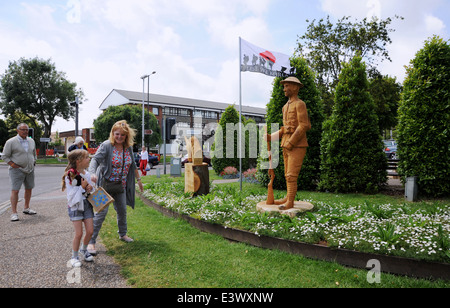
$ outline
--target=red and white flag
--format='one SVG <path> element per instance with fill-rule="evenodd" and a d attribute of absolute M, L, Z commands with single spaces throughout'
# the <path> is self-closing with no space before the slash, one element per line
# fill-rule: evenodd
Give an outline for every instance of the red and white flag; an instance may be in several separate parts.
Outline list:
<path fill-rule="evenodd" d="M 290 59 L 287 55 L 277 52 L 265 49 L 252 44 L 240 38 L 240 58 L 241 72 L 254 72 L 263 74 L 274 77 L 285 77 L 295 73 L 290 64 Z"/>

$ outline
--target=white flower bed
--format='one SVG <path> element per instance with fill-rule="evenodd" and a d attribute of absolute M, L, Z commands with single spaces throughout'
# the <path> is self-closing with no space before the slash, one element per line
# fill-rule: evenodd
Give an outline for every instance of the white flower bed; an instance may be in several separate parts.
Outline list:
<path fill-rule="evenodd" d="M 431 211 L 421 210 L 412 210 L 405 206 L 394 206 L 390 204 L 372 205 L 366 203 L 355 206 L 351 206 L 338 202 L 331 204 L 313 200 L 303 200 L 313 203 L 315 207 L 313 212 L 305 213 L 292 219 L 284 215 L 263 213 L 256 212 L 256 204 L 266 199 L 266 195 L 257 195 L 243 196 L 229 187 L 213 186 L 210 195 L 195 198 L 183 193 L 184 189 L 181 184 L 162 183 L 164 184 L 154 184 L 144 192 L 144 196 L 152 201 L 182 214 L 186 214 L 205 221 L 230 227 L 245 229 L 255 233 L 312 243 L 324 242 L 333 247 L 411 257 L 444 262 L 450 262 L 450 208 L 448 204 L 437 207 Z"/>

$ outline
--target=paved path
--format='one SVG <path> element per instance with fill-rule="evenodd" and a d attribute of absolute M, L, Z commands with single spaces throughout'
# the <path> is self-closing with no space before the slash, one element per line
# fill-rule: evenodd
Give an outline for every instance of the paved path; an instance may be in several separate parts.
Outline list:
<path fill-rule="evenodd" d="M 30 216 L 22 214 L 23 202 L 19 202 L 18 209 L 20 221 L 16 222 L 10 222 L 11 209 L 6 210 L 0 217 L 0 288 L 22 287 L 35 288 L 126 288 L 126 282 L 120 274 L 120 267 L 114 263 L 112 257 L 107 256 L 105 247 L 98 242 L 96 246 L 99 254 L 95 258 L 94 262 L 89 263 L 82 261 L 83 265 L 80 269 L 74 269 L 66 266 L 71 256 L 71 249 L 74 232 L 72 224 L 67 216 L 66 192 L 54 191 L 31 199 L 31 208 L 37 211 L 38 215 Z"/>

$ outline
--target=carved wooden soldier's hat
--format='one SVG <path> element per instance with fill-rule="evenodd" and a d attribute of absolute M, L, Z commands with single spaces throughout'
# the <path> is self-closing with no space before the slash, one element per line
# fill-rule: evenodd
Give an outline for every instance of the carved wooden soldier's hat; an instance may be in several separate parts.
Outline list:
<path fill-rule="evenodd" d="M 289 83 L 293 83 L 299 85 L 300 88 L 303 88 L 304 86 L 300 81 L 298 78 L 294 77 L 291 76 L 280 82 L 282 84 Z"/>

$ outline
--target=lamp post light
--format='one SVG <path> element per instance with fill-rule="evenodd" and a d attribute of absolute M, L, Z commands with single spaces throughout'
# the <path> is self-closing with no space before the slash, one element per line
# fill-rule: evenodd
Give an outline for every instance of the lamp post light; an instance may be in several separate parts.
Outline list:
<path fill-rule="evenodd" d="M 145 106 L 145 79 L 148 78 L 148 93 L 149 91 L 149 77 L 157 72 L 155 71 L 154 71 L 149 75 L 145 75 L 141 76 L 141 78 L 143 81 L 143 89 L 142 108 L 142 142 L 141 146 L 144 146 L 145 142 L 144 140 L 145 134 L 145 119 L 144 114 Z"/>
<path fill-rule="evenodd" d="M 70 103 L 71 106 L 75 106 L 76 107 L 75 118 L 75 137 L 79 136 L 79 126 L 78 128 L 79 120 L 79 106 L 81 103 L 78 96 L 76 96 L 74 102 Z"/>

